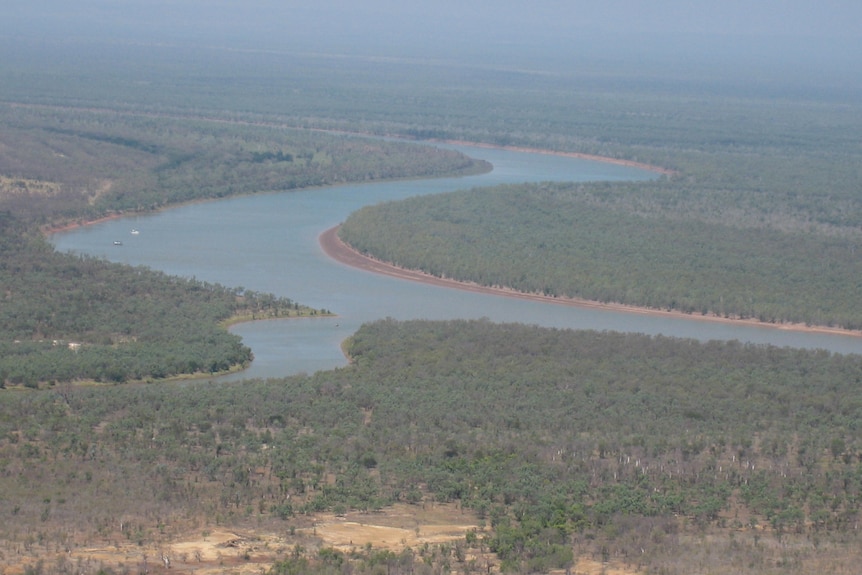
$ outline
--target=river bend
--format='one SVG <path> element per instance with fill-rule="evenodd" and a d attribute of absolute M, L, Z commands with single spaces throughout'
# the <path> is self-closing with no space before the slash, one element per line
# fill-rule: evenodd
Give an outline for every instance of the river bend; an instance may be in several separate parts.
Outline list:
<path fill-rule="evenodd" d="M 386 317 L 409 319 L 485 318 L 501 322 L 522 322 L 550 327 L 625 331 L 709 340 L 729 340 L 808 348 L 821 348 L 840 353 L 862 353 L 862 339 L 849 335 L 795 332 L 771 327 L 717 323 L 690 317 L 659 317 L 621 311 L 569 307 L 427 285 L 371 273 L 340 264 L 325 256 L 318 243 L 320 233 L 344 220 L 349 214 L 362 206 L 411 196 L 508 183 L 555 181 L 637 180 L 657 177 L 654 173 L 628 166 L 552 155 L 462 146 L 451 146 L 475 158 L 487 159 L 495 167 L 490 173 L 465 177 L 349 185 L 239 197 L 182 206 L 161 212 L 118 219 L 55 234 L 51 239 L 58 250 L 87 254 L 133 265 L 143 265 L 172 274 L 284 296 L 307 305 L 332 310 L 338 317 L 258 321 L 232 327 L 252 349 L 256 358 L 249 369 L 219 379 L 268 378 L 333 368 L 347 364 L 339 345 L 363 323 Z"/>

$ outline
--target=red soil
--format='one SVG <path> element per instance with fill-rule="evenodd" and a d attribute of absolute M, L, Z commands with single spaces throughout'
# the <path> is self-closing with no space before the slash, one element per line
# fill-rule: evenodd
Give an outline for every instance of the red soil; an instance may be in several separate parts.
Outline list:
<path fill-rule="evenodd" d="M 509 288 L 487 286 L 434 276 L 421 271 L 402 268 L 376 259 L 361 253 L 342 241 L 338 236 L 338 226 L 322 232 L 319 239 L 323 251 L 331 258 L 343 264 L 356 268 L 393 277 L 435 285 L 469 291 L 570 306 L 621 311 L 646 315 L 687 318 L 693 320 L 753 325 L 778 329 L 815 333 L 827 333 L 862 337 L 862 331 L 848 330 L 823 326 L 811 326 L 803 324 L 789 323 L 772 324 L 752 319 L 743 319 L 723 317 L 712 315 L 694 315 L 672 310 L 664 310 L 613 303 L 605 303 L 575 298 L 547 296 L 542 294 L 520 292 Z"/>

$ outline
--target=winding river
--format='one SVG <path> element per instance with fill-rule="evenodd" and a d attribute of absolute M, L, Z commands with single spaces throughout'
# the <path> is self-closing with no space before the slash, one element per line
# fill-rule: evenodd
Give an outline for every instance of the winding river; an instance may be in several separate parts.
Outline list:
<path fill-rule="evenodd" d="M 862 339 L 850 335 L 798 332 L 762 326 L 710 322 L 696 317 L 664 317 L 621 311 L 578 308 L 439 287 L 374 274 L 337 263 L 324 254 L 317 240 L 321 232 L 343 221 L 349 213 L 365 205 L 413 196 L 495 184 L 558 180 L 577 181 L 649 179 L 656 174 L 632 167 L 544 154 L 462 146 L 450 146 L 471 156 L 492 162 L 494 171 L 478 176 L 351 185 L 249 196 L 188 205 L 156 213 L 113 220 L 52 235 L 56 249 L 104 257 L 110 260 L 149 267 L 173 274 L 285 296 L 301 303 L 335 312 L 337 317 L 249 322 L 232 328 L 254 352 L 255 360 L 246 371 L 218 378 L 222 380 L 277 377 L 346 365 L 339 345 L 363 323 L 386 317 L 401 319 L 487 318 L 493 321 L 522 322 L 550 327 L 625 331 L 709 340 L 729 340 L 808 348 L 821 348 L 840 353 L 862 353 Z"/>

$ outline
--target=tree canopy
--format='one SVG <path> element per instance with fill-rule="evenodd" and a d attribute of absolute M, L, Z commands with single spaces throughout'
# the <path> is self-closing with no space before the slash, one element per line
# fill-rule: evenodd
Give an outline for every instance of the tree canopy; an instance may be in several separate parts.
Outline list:
<path fill-rule="evenodd" d="M 201 382 L 85 388 L 61 387 L 24 394 L 0 393 L 0 514 L 17 518 L 0 526 L 0 539 L 16 539 L 48 509 L 43 541 L 57 541 L 70 526 L 80 533 L 115 533 L 120 515 L 131 531 L 118 536 L 148 538 L 144 526 L 158 516 L 165 537 L 182 530 L 192 517 L 252 518 L 288 529 L 306 515 L 334 509 L 376 510 L 393 503 L 456 502 L 475 511 L 487 527 L 469 545 L 485 545 L 496 553 L 504 570 L 542 572 L 570 564 L 572 546 L 596 557 L 632 558 L 669 572 L 690 572 L 700 539 L 681 535 L 707 533 L 725 543 L 730 532 L 738 539 L 734 551 L 710 560 L 726 569 L 743 556 L 754 567 L 781 559 L 786 549 L 749 540 L 752 531 L 770 539 L 795 538 L 797 572 L 807 572 L 827 552 L 847 559 L 854 524 L 858 520 L 862 479 L 858 423 L 862 417 L 862 358 L 813 351 L 602 332 L 561 330 L 478 321 L 402 322 L 386 320 L 363 326 L 347 344 L 352 366 L 307 376 L 232 384 Z M 803 541 L 821 540 L 822 550 Z"/>

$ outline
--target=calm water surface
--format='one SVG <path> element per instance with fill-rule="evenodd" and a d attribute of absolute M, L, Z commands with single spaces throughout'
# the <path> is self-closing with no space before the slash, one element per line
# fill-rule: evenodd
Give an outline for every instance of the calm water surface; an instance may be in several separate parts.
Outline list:
<path fill-rule="evenodd" d="M 304 304 L 333 311 L 339 317 L 251 322 L 231 328 L 254 350 L 255 360 L 248 370 L 219 379 L 232 379 L 276 377 L 346 365 L 339 344 L 366 322 L 386 317 L 409 319 L 487 318 L 496 321 L 531 323 L 549 327 L 624 331 L 712 340 L 736 340 L 785 346 L 827 349 L 842 353 L 862 353 L 862 339 L 848 336 L 796 333 L 771 328 L 720 324 L 691 318 L 660 318 L 632 313 L 583 309 L 466 292 L 380 276 L 335 263 L 321 252 L 317 236 L 361 206 L 413 196 L 495 184 L 546 181 L 634 180 L 652 178 L 654 174 L 629 167 L 547 155 L 465 147 L 455 147 L 471 156 L 488 160 L 495 166 L 492 173 L 470 177 L 339 186 L 228 199 L 180 207 L 154 214 L 126 218 L 58 234 L 51 238 L 57 249 L 105 257 L 110 260 L 149 267 L 178 275 L 285 296 Z"/>

